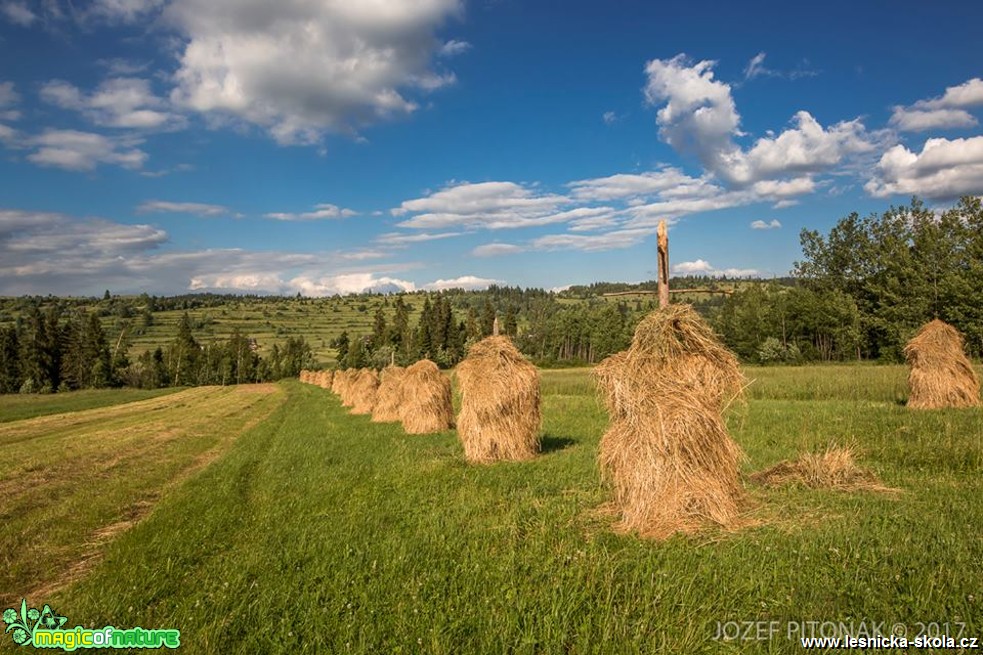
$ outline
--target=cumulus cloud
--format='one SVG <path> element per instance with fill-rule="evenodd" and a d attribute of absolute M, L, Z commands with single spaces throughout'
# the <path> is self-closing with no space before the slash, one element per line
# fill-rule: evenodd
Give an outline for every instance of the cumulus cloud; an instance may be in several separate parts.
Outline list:
<path fill-rule="evenodd" d="M 499 280 L 488 278 L 483 278 L 471 275 L 466 275 L 460 277 L 446 280 L 442 279 L 424 285 L 424 288 L 430 290 L 444 290 L 453 289 L 476 290 L 485 289 L 492 285 L 500 285 L 504 283 Z"/>
<path fill-rule="evenodd" d="M 151 200 L 143 203 L 137 207 L 137 213 L 173 213 L 188 214 L 206 217 L 212 217 L 230 215 L 238 215 L 227 207 L 222 205 L 191 202 L 176 202 L 156 200 Z"/>
<path fill-rule="evenodd" d="M 10 22 L 24 27 L 28 27 L 35 22 L 38 18 L 23 0 L 8 0 L 0 4 L 0 13 Z"/>
<path fill-rule="evenodd" d="M 296 0 L 287 4 L 242 3 L 237 0 L 173 0 L 164 15 L 185 36 L 171 99 L 179 104 L 200 112 L 229 115 L 264 128 L 281 144 L 308 144 L 318 142 L 325 132 L 354 132 L 362 125 L 388 117 L 406 115 L 417 109 L 414 92 L 426 92 L 453 82 L 453 75 L 433 68 L 432 61 L 442 44 L 434 35 L 438 28 L 463 9 L 459 0 L 369 0 L 362 2 L 325 2 L 318 0 Z M 449 48 L 461 51 L 461 44 Z"/>
<path fill-rule="evenodd" d="M 725 276 L 728 277 L 756 277 L 760 275 L 760 271 L 756 269 L 744 269 L 734 268 L 718 269 L 707 261 L 702 259 L 698 259 L 694 261 L 681 262 L 671 266 L 672 273 L 683 275 L 703 275 L 717 277 Z"/>
<path fill-rule="evenodd" d="M 917 153 L 902 145 L 895 146 L 884 153 L 877 165 L 874 176 L 863 188 L 874 197 L 885 197 L 893 195 L 917 195 L 934 199 L 951 199 L 965 194 L 974 195 L 983 194 L 983 136 L 962 139 L 933 138 L 926 141 L 921 151 Z"/>
<path fill-rule="evenodd" d="M 596 235 L 568 234 L 557 234 L 544 236 L 534 239 L 531 243 L 532 248 L 538 250 L 578 250 L 586 252 L 597 252 L 631 247 L 637 245 L 656 232 L 656 228 L 635 228 L 619 229 Z"/>
<path fill-rule="evenodd" d="M 538 226 L 570 220 L 577 217 L 566 215 L 558 210 L 569 200 L 563 196 L 540 192 L 532 188 L 511 182 L 499 182 L 469 183 L 465 182 L 450 186 L 421 198 L 405 201 L 391 213 L 396 216 L 415 214 L 399 223 L 400 227 L 418 229 L 444 229 L 452 227 L 474 229 L 499 229 Z"/>
<path fill-rule="evenodd" d="M 859 120 L 845 121 L 824 128 L 806 111 L 797 112 L 790 127 L 779 134 L 760 137 L 748 151 L 741 148 L 734 138 L 745 136 L 740 129 L 740 117 L 733 99 L 730 85 L 715 79 L 713 69 L 716 62 L 704 60 L 693 64 L 684 54 L 667 60 L 652 60 L 646 65 L 647 83 L 644 92 L 649 105 L 660 106 L 656 118 L 661 138 L 678 152 L 695 157 L 705 169 L 731 185 L 746 186 L 759 181 L 832 169 L 854 155 L 872 152 L 876 146 L 876 139 L 868 134 Z"/>
<path fill-rule="evenodd" d="M 93 133 L 71 130 L 48 129 L 40 135 L 29 139 L 28 144 L 36 150 L 26 158 L 34 163 L 43 166 L 61 168 L 74 171 L 91 171 L 101 164 L 115 165 L 130 169 L 140 169 L 147 159 L 147 154 L 136 147 L 141 140 L 129 138 L 114 138 Z"/>
<path fill-rule="evenodd" d="M 55 212 L 35 212 L 0 208 L 0 295 L 42 294 L 47 293 L 90 295 L 108 287 L 124 292 L 176 293 L 205 290 L 318 296 L 367 292 L 413 291 L 417 289 L 482 288 L 499 281 L 468 275 L 419 285 L 398 275 L 415 264 L 361 265 L 356 262 L 384 257 L 386 253 L 368 250 L 339 253 L 321 252 L 253 251 L 231 248 L 180 251 L 163 248 L 168 242 L 167 232 L 147 224 L 130 225 L 97 218 L 79 218 Z"/>
<path fill-rule="evenodd" d="M 60 80 L 52 80 L 41 86 L 40 95 L 44 101 L 62 108 L 80 112 L 97 125 L 120 128 L 164 129 L 184 127 L 185 121 L 183 117 L 169 110 L 167 102 L 153 94 L 148 79 L 118 77 L 106 80 L 92 93 L 87 95 L 73 84 Z"/>
<path fill-rule="evenodd" d="M 778 229 L 782 227 L 781 222 L 777 219 L 772 219 L 771 221 L 757 220 L 753 221 L 750 225 L 751 228 L 755 230 L 763 230 Z"/>
<path fill-rule="evenodd" d="M 722 190 L 706 178 L 694 178 L 687 175 L 677 168 L 666 167 L 660 170 L 634 174 L 617 174 L 605 177 L 574 181 L 567 185 L 571 190 L 571 195 L 576 199 L 586 201 L 602 201 L 651 196 L 657 194 L 673 196 L 696 196 L 716 194 Z"/>
<path fill-rule="evenodd" d="M 902 132 L 919 132 L 934 129 L 951 129 L 977 126 L 978 122 L 966 109 L 983 105 L 983 79 L 973 78 L 962 84 L 947 88 L 943 95 L 935 98 L 921 100 L 910 106 L 894 106 L 890 124 Z"/>
<path fill-rule="evenodd" d="M 611 125 L 617 122 L 618 118 L 617 114 L 613 111 L 607 111 L 602 114 L 602 118 L 603 122 L 607 125 Z"/>
<path fill-rule="evenodd" d="M 345 208 L 341 208 L 335 205 L 326 203 L 316 205 L 312 211 L 300 213 L 275 212 L 264 214 L 265 217 L 277 220 L 286 221 L 307 221 L 329 219 L 347 218 L 359 214 L 356 211 Z"/>

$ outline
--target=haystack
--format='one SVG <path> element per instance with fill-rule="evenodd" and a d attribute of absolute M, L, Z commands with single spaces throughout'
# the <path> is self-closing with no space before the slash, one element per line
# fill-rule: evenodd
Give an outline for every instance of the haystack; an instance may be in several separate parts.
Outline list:
<path fill-rule="evenodd" d="M 903 349 L 909 368 L 909 397 L 907 407 L 917 409 L 956 408 L 975 407 L 980 405 L 980 384 L 977 375 L 964 351 L 964 338 L 957 329 L 941 320 L 936 319 L 922 327 Z"/>
<path fill-rule="evenodd" d="M 404 430 L 409 434 L 426 434 L 452 429 L 454 421 L 450 380 L 442 373 L 434 362 L 424 359 L 406 369 L 403 381 L 403 397 L 399 413 Z"/>
<path fill-rule="evenodd" d="M 343 386 L 347 379 L 347 370 L 337 370 L 333 377 L 331 389 L 336 395 L 341 396 Z"/>
<path fill-rule="evenodd" d="M 365 369 L 360 370 L 351 385 L 350 393 L 351 399 L 351 414 L 371 414 L 376 401 L 377 393 L 379 385 L 379 378 L 377 373 L 372 369 Z"/>
<path fill-rule="evenodd" d="M 721 415 L 728 403 L 740 394 L 744 381 L 736 357 L 722 345 L 706 322 L 689 305 L 669 305 L 650 314 L 637 326 L 630 349 L 603 360 L 594 371 L 609 411 L 610 427 L 601 439 L 599 460 L 602 471 L 613 485 L 620 529 L 662 539 L 677 531 L 692 532 L 708 522 L 724 526 L 732 525 L 739 514 L 743 493 L 739 478 L 739 463 L 744 455 L 728 433 Z"/>
<path fill-rule="evenodd" d="M 380 374 L 380 382 L 377 394 L 376 403 L 372 411 L 372 422 L 398 422 L 400 418 L 400 406 L 403 400 L 403 380 L 405 376 L 406 368 L 392 365 L 384 368 Z"/>
<path fill-rule="evenodd" d="M 302 369 L 299 375 L 299 379 L 301 383 L 309 383 L 310 379 L 311 371 L 305 370 L 307 369 Z"/>
<path fill-rule="evenodd" d="M 896 490 L 883 485 L 875 472 L 857 465 L 852 448 L 831 446 L 822 454 L 805 453 L 793 461 L 783 461 L 768 469 L 752 474 L 749 479 L 767 486 L 777 486 L 795 484 L 817 489 L 829 489 L 845 491 L 857 491 L 862 490 L 887 492 Z"/>
<path fill-rule="evenodd" d="M 339 396 L 343 406 L 350 407 L 354 404 L 353 388 L 355 381 L 359 375 L 360 369 L 348 369 L 343 372 Z"/>
<path fill-rule="evenodd" d="M 315 384 L 325 389 L 331 389 L 333 378 L 333 371 L 329 369 L 318 372 L 314 381 Z"/>
<path fill-rule="evenodd" d="M 538 371 L 515 347 L 506 336 L 490 336 L 475 344 L 470 348 L 466 359 L 458 365 L 456 371 L 462 395 L 461 407 L 457 423 L 466 458 L 473 462 L 490 462 L 498 460 L 524 460 L 535 456 L 541 450 L 538 435 L 540 424 L 540 388 Z"/>

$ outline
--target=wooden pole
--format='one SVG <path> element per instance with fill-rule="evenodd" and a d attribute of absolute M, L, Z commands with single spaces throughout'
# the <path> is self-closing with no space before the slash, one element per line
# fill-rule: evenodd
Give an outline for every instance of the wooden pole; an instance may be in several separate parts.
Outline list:
<path fill-rule="evenodd" d="M 498 336 L 500 331 L 499 322 L 497 315 L 494 319 L 493 326 L 493 334 L 494 336 Z"/>
<path fill-rule="evenodd" d="M 658 225 L 657 235 L 658 263 L 658 282 L 659 304 L 660 308 L 666 307 L 669 303 L 669 267 L 668 240 L 667 229 L 665 220 L 661 220 Z"/>

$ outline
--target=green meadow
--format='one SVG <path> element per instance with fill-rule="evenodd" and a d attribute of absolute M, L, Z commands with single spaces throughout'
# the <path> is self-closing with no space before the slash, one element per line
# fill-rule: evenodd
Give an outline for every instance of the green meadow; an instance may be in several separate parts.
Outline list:
<path fill-rule="evenodd" d="M 796 637 L 812 623 L 903 625 L 912 637 L 934 623 L 962 636 L 983 637 L 983 412 L 976 410 L 912 411 L 903 407 L 905 371 L 897 366 L 819 366 L 794 368 L 750 368 L 746 400 L 729 408 L 729 427 L 746 454 L 745 474 L 833 444 L 849 445 L 894 493 L 765 488 L 749 483 L 745 526 L 732 532 L 714 529 L 657 543 L 614 532 L 603 503 L 610 497 L 596 465 L 598 442 L 608 422 L 585 369 L 543 372 L 543 454 L 533 461 L 480 466 L 465 464 L 455 433 L 408 437 L 397 424 L 373 424 L 364 416 L 350 416 L 329 391 L 293 381 L 250 387 L 195 389 L 108 407 L 9 422 L 0 426 L 0 441 L 8 463 L 0 477 L 3 606 L 49 604 L 76 625 L 181 629 L 182 650 L 194 653 L 801 653 Z M 778 633 L 744 639 L 717 639 L 719 626 L 774 621 Z M 17 651 L 7 634 L 0 651 Z"/>

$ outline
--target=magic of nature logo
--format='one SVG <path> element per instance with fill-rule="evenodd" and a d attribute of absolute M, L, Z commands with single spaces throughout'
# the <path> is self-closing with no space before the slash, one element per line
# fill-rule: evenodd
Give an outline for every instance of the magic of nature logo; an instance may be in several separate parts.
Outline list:
<path fill-rule="evenodd" d="M 81 648 L 178 648 L 180 644 L 180 631 L 176 629 L 144 629 L 140 627 L 122 629 L 111 625 L 98 629 L 90 629 L 79 626 L 66 629 L 67 617 L 60 615 L 46 604 L 40 610 L 34 607 L 28 608 L 27 601 L 23 598 L 19 611 L 12 607 L 3 611 L 3 621 L 7 626 L 5 632 L 12 633 L 13 642 L 22 646 L 32 645 L 36 648 L 72 651 Z"/>

